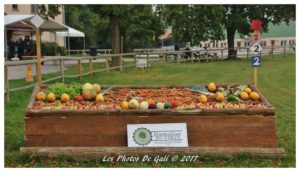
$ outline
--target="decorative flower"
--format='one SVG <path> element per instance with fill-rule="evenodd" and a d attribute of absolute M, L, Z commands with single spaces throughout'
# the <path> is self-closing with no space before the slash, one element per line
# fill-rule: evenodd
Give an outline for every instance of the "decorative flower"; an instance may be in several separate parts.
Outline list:
<path fill-rule="evenodd" d="M 252 20 L 251 25 L 251 30 L 255 30 L 253 31 L 258 30 L 256 31 L 261 30 L 261 26 L 262 22 L 259 20 Z"/>

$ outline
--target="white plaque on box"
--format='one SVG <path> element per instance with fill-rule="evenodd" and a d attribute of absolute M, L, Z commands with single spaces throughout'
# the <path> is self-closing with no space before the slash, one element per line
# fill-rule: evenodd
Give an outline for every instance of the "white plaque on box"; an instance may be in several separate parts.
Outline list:
<path fill-rule="evenodd" d="M 186 123 L 160 123 L 158 124 L 128 124 L 127 127 L 127 131 L 128 147 L 188 147 L 187 128 L 187 127 Z"/>

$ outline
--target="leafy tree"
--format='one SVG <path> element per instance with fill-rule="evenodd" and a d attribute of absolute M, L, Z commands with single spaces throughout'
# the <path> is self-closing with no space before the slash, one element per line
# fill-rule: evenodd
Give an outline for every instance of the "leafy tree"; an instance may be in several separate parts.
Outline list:
<path fill-rule="evenodd" d="M 250 23 L 252 19 L 257 19 L 262 21 L 262 26 L 263 32 L 267 32 L 269 23 L 278 24 L 283 21 L 288 24 L 290 20 L 295 20 L 295 5 L 224 5 L 224 9 L 222 19 L 222 24 L 226 30 L 228 46 L 229 49 L 228 52 L 230 58 L 236 58 L 236 55 L 234 51 L 234 36 L 236 32 L 241 33 L 239 34 L 247 35 L 251 32 L 250 27 Z"/>
<path fill-rule="evenodd" d="M 54 19 L 55 17 L 56 16 L 62 13 L 61 12 L 60 10 L 59 10 L 61 6 L 61 5 L 54 4 L 50 4 L 46 5 L 44 4 L 42 4 L 38 6 L 38 12 L 40 15 L 45 17 L 46 18 L 50 17 Z"/>
<path fill-rule="evenodd" d="M 200 41 L 204 41 L 208 39 L 215 40 L 223 39 L 223 30 L 226 30 L 227 41 L 229 50 L 228 50 L 229 58 L 235 58 L 236 56 L 234 49 L 234 36 L 236 32 L 242 35 L 249 35 L 251 31 L 250 28 L 250 22 L 254 19 L 262 20 L 262 27 L 264 32 L 268 32 L 268 23 L 278 24 L 283 21 L 288 24 L 290 20 L 295 20 L 295 5 L 163 5 L 159 6 L 161 13 L 164 18 L 172 27 L 173 31 L 172 35 L 176 41 L 185 42 L 191 41 L 191 43 L 197 45 Z"/>
<path fill-rule="evenodd" d="M 129 8 L 129 13 L 130 15 L 121 21 L 121 35 L 123 36 L 124 40 L 124 49 L 128 51 L 132 51 L 133 48 L 145 48 L 152 47 L 156 46 L 159 39 L 158 39 L 160 35 L 164 33 L 164 30 L 165 26 L 162 19 L 161 18 L 158 13 L 154 10 L 154 6 L 148 5 L 135 5 L 134 8 Z"/>
<path fill-rule="evenodd" d="M 110 44 L 109 35 L 104 33 L 110 32 L 107 28 L 108 22 L 108 17 L 104 17 L 100 18 L 99 15 L 96 14 L 92 11 L 91 11 L 89 7 L 85 5 L 65 5 L 65 7 L 66 25 L 70 26 L 81 31 L 85 33 L 86 48 L 87 47 L 91 46 L 95 46 L 97 45 L 103 48 L 110 48 Z M 83 38 L 71 38 L 72 41 L 70 41 L 71 45 L 71 47 L 76 47 L 74 48 L 82 49 L 83 42 Z"/>
<path fill-rule="evenodd" d="M 192 45 L 199 45 L 200 41 L 204 41 L 210 39 L 214 40 L 223 38 L 223 33 L 221 24 L 220 20 L 222 15 L 223 7 L 219 5 L 165 5 L 163 6 L 158 6 L 161 14 L 168 24 L 172 25 L 172 37 L 178 42 L 191 42 Z"/>
<path fill-rule="evenodd" d="M 122 34 L 125 41 L 129 47 L 134 45 L 135 42 L 139 39 L 143 39 L 147 42 L 150 36 L 154 41 L 158 37 L 158 33 L 162 33 L 162 26 L 160 20 L 154 13 L 151 5 L 90 5 L 89 7 L 96 13 L 101 17 L 109 17 L 109 30 L 111 31 L 111 35 L 112 53 L 116 54 L 120 53 L 120 39 Z M 112 60 L 112 66 L 118 66 L 121 64 L 120 57 L 113 57 Z M 157 28 L 155 28 L 155 24 Z"/>
<path fill-rule="evenodd" d="M 131 6 L 119 5 L 90 5 L 89 8 L 91 9 L 101 17 L 107 17 L 109 18 L 109 22 L 112 40 L 111 42 L 112 44 L 112 53 L 115 54 L 119 54 L 120 52 L 120 19 L 124 18 L 123 17 L 128 15 L 128 11 L 130 7 Z M 112 60 L 112 66 L 120 66 L 121 62 L 121 58 L 119 57 L 113 57 Z"/>

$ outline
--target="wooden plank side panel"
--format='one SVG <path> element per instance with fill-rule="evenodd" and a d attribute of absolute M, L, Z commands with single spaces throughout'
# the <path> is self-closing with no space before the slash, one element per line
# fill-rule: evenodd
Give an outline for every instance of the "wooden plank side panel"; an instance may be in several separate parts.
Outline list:
<path fill-rule="evenodd" d="M 154 116 L 137 117 L 123 116 L 75 116 L 71 117 L 25 117 L 25 134 L 28 135 L 75 134 L 73 133 L 82 134 L 100 134 L 123 135 L 127 132 L 127 124 L 152 123 L 177 123 L 186 122 L 188 125 L 188 132 L 197 133 L 197 132 L 216 133 L 227 133 L 232 134 L 237 133 L 242 133 L 246 134 L 248 133 L 265 135 L 270 134 L 275 130 L 275 122 L 274 117 L 264 117 L 258 116 L 254 117 L 244 116 L 211 117 L 205 116 L 198 117 L 194 116 L 174 116 L 170 117 Z"/>
<path fill-rule="evenodd" d="M 81 147 L 85 146 L 90 147 L 105 146 L 109 147 L 116 146 L 127 146 L 127 135 L 90 135 L 72 134 L 64 135 L 30 135 L 25 137 L 25 145 L 32 147 L 65 147 L 74 146 Z M 276 147 L 276 137 L 271 135 L 266 136 L 258 135 L 216 135 L 197 133 L 188 134 L 189 146 L 210 147 L 208 146 L 215 147 Z"/>
<path fill-rule="evenodd" d="M 275 129 L 275 121 L 274 117 L 248 116 L 237 116 L 217 117 L 201 116 L 197 117 L 193 116 L 173 116 L 171 117 L 155 116 L 138 117 L 134 116 L 80 116 L 58 117 L 29 117 L 25 118 L 25 142 L 26 146 L 51 146 L 55 147 L 64 146 L 127 146 L 127 141 L 126 132 L 127 124 L 150 123 L 166 123 L 187 122 L 189 143 L 190 146 L 204 146 L 227 147 L 277 147 L 277 141 Z"/>
<path fill-rule="evenodd" d="M 97 158 L 107 156 L 117 156 L 122 155 L 131 156 L 135 156 L 152 155 L 150 156 L 159 155 L 173 155 L 184 154 L 204 156 L 214 156 L 218 155 L 227 156 L 233 156 L 243 154 L 250 154 L 256 156 L 260 156 L 281 157 L 285 155 L 285 150 L 281 148 L 238 148 L 230 147 L 226 148 L 206 147 L 199 147 L 177 148 L 138 148 L 116 147 L 21 147 L 20 150 L 21 154 L 26 155 L 30 155 L 34 154 L 36 155 L 54 157 L 62 156 L 67 156 L 81 158 L 86 158 L 90 159 L 93 158 Z"/>

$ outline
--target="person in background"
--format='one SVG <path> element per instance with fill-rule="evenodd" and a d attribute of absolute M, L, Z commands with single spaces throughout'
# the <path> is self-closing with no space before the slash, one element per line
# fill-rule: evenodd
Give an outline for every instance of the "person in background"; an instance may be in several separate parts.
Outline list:
<path fill-rule="evenodd" d="M 30 55 L 30 53 L 32 50 L 32 41 L 31 41 L 29 36 L 25 36 L 24 43 L 24 55 Z"/>
<path fill-rule="evenodd" d="M 175 51 L 180 51 L 180 49 L 177 43 L 176 45 L 175 43 L 174 47 Z"/>
<path fill-rule="evenodd" d="M 17 51 L 18 57 L 21 61 L 22 59 L 22 57 L 24 53 L 24 43 L 22 38 L 19 38 L 17 41 Z"/>
<path fill-rule="evenodd" d="M 8 60 L 12 60 L 10 59 L 14 58 L 15 54 L 15 49 L 16 43 L 12 40 L 10 39 L 8 42 Z"/>

